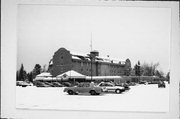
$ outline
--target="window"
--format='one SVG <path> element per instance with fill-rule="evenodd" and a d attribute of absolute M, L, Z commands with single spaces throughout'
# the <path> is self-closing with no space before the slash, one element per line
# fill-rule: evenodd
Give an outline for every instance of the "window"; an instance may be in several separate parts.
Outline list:
<path fill-rule="evenodd" d="M 105 84 L 103 83 L 101 83 L 100 86 L 105 86 Z"/>
<path fill-rule="evenodd" d="M 111 84 L 106 83 L 105 86 L 112 87 L 114 86 Z"/>

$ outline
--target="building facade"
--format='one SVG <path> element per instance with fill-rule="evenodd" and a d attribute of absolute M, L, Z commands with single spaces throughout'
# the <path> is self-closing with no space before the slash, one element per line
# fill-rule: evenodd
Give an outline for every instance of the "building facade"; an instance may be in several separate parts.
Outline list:
<path fill-rule="evenodd" d="M 103 58 L 99 57 L 99 52 L 95 51 L 89 52 L 91 53 L 87 55 L 83 55 L 72 53 L 66 49 L 65 48 L 61 48 L 55 52 L 53 56 L 53 57 L 49 63 L 49 72 L 54 76 L 56 76 L 70 70 L 74 70 L 84 75 L 89 76 L 117 76 L 130 75 L 131 69 L 131 63 L 129 59 L 127 59 L 124 61 L 120 61 L 114 60 L 107 58 Z"/>

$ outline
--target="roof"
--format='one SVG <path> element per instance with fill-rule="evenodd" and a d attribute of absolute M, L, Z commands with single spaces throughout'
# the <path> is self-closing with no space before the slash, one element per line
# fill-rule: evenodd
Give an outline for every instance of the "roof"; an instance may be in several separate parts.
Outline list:
<path fill-rule="evenodd" d="M 74 52 L 69 52 L 73 55 L 80 56 L 87 57 L 87 54 L 85 54 Z"/>
<path fill-rule="evenodd" d="M 53 64 L 53 60 L 52 59 L 49 63 L 49 65 L 52 65 Z"/>
<path fill-rule="evenodd" d="M 42 79 L 45 81 L 50 81 L 57 80 L 57 78 L 53 77 L 49 77 Z"/>
<path fill-rule="evenodd" d="M 52 75 L 48 72 L 44 72 L 40 74 L 35 77 L 52 77 Z"/>
<path fill-rule="evenodd" d="M 125 64 L 125 60 L 121 60 L 116 58 L 104 57 L 100 57 L 98 56 L 96 57 L 98 61 L 111 63 L 115 63 L 119 64 L 120 63 L 121 64 Z"/>
<path fill-rule="evenodd" d="M 106 79 L 121 79 L 123 77 L 119 76 L 92 76 L 92 78 L 93 79 L 99 80 Z M 87 76 L 86 79 L 89 80 L 91 79 L 91 77 L 89 76 Z"/>
<path fill-rule="evenodd" d="M 39 80 L 43 80 L 47 78 L 52 78 L 52 75 L 48 72 L 44 72 L 36 76 L 33 80 L 34 81 Z"/>
<path fill-rule="evenodd" d="M 96 56 L 96 59 L 95 60 L 100 62 L 113 63 L 121 64 L 125 64 L 125 60 L 120 60 L 113 58 L 106 57 L 102 57 Z M 85 60 L 90 60 L 89 56 L 87 55 L 82 54 L 78 53 L 71 52 L 72 56 L 72 59 Z"/>
<path fill-rule="evenodd" d="M 91 60 L 86 56 L 74 55 L 72 55 L 72 59 L 83 60 Z"/>
<path fill-rule="evenodd" d="M 72 56 L 72 59 L 76 59 L 81 60 L 80 58 L 76 56 Z"/>
<path fill-rule="evenodd" d="M 71 71 L 68 71 L 64 73 L 57 76 L 55 77 L 60 78 L 85 78 L 85 75 L 79 73 L 73 70 L 69 70 Z"/>

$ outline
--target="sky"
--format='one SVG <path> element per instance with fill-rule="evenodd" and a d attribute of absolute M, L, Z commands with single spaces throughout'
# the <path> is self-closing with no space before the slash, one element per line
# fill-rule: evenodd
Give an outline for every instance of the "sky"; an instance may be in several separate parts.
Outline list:
<path fill-rule="evenodd" d="M 92 39 L 92 50 L 98 50 L 101 56 L 105 57 L 108 55 L 114 59 L 123 60 L 130 59 L 132 64 L 132 68 L 139 61 L 143 64 L 144 62 L 149 63 L 159 63 L 159 69 L 167 73 L 170 69 L 170 58 L 171 24 L 171 12 L 170 8 L 141 7 L 120 7 L 98 6 L 71 6 L 49 5 L 18 5 L 17 30 L 17 69 L 19 69 L 21 64 L 23 64 L 26 71 L 29 72 L 34 68 L 35 64 L 39 64 L 42 66 L 46 64 L 47 66 L 50 60 L 54 54 L 59 48 L 63 47 L 71 52 L 75 52 L 83 54 L 88 54 L 91 49 L 90 45 Z"/>

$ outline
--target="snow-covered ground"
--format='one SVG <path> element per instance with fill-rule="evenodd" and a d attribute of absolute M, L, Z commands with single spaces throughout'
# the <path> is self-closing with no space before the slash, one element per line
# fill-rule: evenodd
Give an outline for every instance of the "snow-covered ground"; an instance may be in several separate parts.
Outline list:
<path fill-rule="evenodd" d="M 169 84 L 166 83 L 166 88 L 158 88 L 157 84 L 131 86 L 129 91 L 127 91 L 121 94 L 110 93 L 106 93 L 96 96 L 92 96 L 88 94 L 72 95 L 67 95 L 69 94 L 63 92 L 64 87 L 53 88 L 55 87 L 42 88 L 31 86 L 23 88 L 24 87 L 16 87 L 16 107 L 18 108 L 35 109 L 47 109 L 74 110 L 83 110 L 104 111 L 134 111 L 139 112 L 137 111 L 150 112 L 168 112 L 169 110 Z"/>

